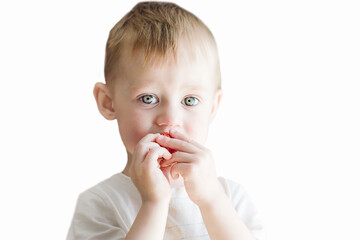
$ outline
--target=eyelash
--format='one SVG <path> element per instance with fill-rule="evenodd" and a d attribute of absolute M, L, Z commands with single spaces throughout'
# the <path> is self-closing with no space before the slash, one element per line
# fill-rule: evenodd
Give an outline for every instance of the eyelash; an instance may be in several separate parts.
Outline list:
<path fill-rule="evenodd" d="M 199 99 L 195 97 L 191 96 L 186 96 L 188 97 L 185 97 L 183 101 L 182 100 L 183 104 L 185 104 L 187 106 L 195 106 L 199 103 Z M 194 100 L 195 103 L 191 105 L 187 105 L 186 103 L 189 102 L 185 100 L 187 99 L 191 99 L 190 98 Z"/>
<path fill-rule="evenodd" d="M 138 100 L 147 105 L 156 104 L 159 102 L 159 99 L 155 96 L 151 94 L 145 94 L 147 95 L 140 96 L 138 99 Z M 200 102 L 198 98 L 193 96 L 187 96 L 180 102 L 183 104 L 190 107 L 195 106 Z M 191 105 L 188 105 L 187 102 L 189 103 L 191 102 L 185 100 L 190 98 L 194 100 L 192 101 L 195 102 Z M 149 100 L 150 100 L 149 98 L 152 98 L 150 102 Z M 147 101 L 144 99 L 148 98 L 147 100 Z M 153 101 L 155 100 L 156 102 Z"/>
<path fill-rule="evenodd" d="M 159 101 L 154 95 L 148 94 L 146 95 L 144 95 L 139 98 L 139 99 L 142 103 L 150 105 L 151 104 L 155 104 L 153 101 L 154 100 L 156 100 L 156 103 L 160 102 Z M 150 98 L 148 97 L 152 97 L 152 100 L 151 102 L 145 102 L 145 98 Z"/>

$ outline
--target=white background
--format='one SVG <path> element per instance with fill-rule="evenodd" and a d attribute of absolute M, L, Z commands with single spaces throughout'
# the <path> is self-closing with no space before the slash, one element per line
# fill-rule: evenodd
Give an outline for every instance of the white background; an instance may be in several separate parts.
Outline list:
<path fill-rule="evenodd" d="M 197 15 L 208 25 L 217 39 L 220 55 L 223 82 L 224 98 L 218 115 L 212 126 L 207 146 L 213 150 L 219 174 L 240 182 L 250 194 L 262 217 L 267 229 L 268 239 L 360 239 L 360 166 L 360 91 L 360 9 L 358 1 L 341 0 L 269 1 L 184 1 L 175 2 Z M 104 49 L 109 30 L 126 13 L 135 5 L 136 1 L 69 1 L 1 1 L 0 6 L 0 102 L 1 106 L 0 143 L 0 202 L 0 239 L 65 239 L 74 210 L 78 194 L 102 180 L 122 170 L 125 163 L 125 154 L 115 121 L 107 121 L 99 114 L 92 93 L 94 83 L 103 80 Z"/>

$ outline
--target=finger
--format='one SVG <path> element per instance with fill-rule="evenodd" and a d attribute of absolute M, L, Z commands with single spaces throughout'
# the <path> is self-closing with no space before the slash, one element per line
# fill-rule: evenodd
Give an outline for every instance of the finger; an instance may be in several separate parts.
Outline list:
<path fill-rule="evenodd" d="M 140 145 L 142 143 L 150 142 L 154 142 L 156 138 L 157 137 L 161 134 L 157 133 L 154 133 L 156 134 L 151 133 L 146 135 L 139 141 Z"/>
<path fill-rule="evenodd" d="M 180 174 L 185 180 L 193 171 L 193 167 L 191 163 L 177 163 L 173 165 L 170 170 L 171 177 L 174 179 L 177 179 L 179 176 Z"/>
<path fill-rule="evenodd" d="M 151 148 L 144 159 L 143 163 L 149 167 L 155 168 L 156 167 L 160 167 L 158 161 L 159 158 L 170 159 L 172 155 L 169 153 L 167 149 L 160 147 L 153 147 L 155 148 Z"/>
<path fill-rule="evenodd" d="M 171 138 L 160 135 L 156 138 L 156 142 L 160 145 L 171 149 L 184 152 L 193 153 L 197 150 L 197 147 L 186 141 L 181 140 L 179 139 Z"/>
<path fill-rule="evenodd" d="M 145 142 L 137 145 L 135 153 L 136 154 L 135 161 L 142 162 L 146 154 L 153 148 L 160 147 L 160 145 L 154 142 Z"/>
<path fill-rule="evenodd" d="M 161 170 L 168 181 L 169 182 L 170 181 L 169 176 L 170 178 L 170 172 L 171 166 L 167 166 L 169 167 L 163 167 L 165 168 L 160 167 L 160 171 Z"/>
<path fill-rule="evenodd" d="M 173 153 L 171 158 L 167 160 L 164 160 L 160 162 L 161 167 L 167 167 L 175 163 L 193 163 L 194 161 L 193 154 L 182 152 L 176 152 L 174 153 Z"/>
<path fill-rule="evenodd" d="M 170 136 L 174 138 L 179 139 L 183 141 L 187 142 L 197 147 L 202 148 L 203 146 L 197 142 L 188 137 L 187 135 L 182 132 L 181 132 L 177 130 L 174 129 L 170 130 Z"/>

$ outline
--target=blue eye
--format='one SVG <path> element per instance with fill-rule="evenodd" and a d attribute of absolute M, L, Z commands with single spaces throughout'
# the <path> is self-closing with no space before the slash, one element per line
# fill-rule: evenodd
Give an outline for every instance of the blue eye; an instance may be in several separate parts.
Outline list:
<path fill-rule="evenodd" d="M 151 95 L 145 95 L 141 97 L 140 98 L 140 99 L 143 103 L 148 104 L 154 104 L 158 103 L 158 99 L 155 96 Z"/>
<path fill-rule="evenodd" d="M 188 106 L 196 106 L 194 105 L 198 104 L 199 100 L 197 98 L 193 97 L 186 97 L 184 100 L 184 104 Z"/>

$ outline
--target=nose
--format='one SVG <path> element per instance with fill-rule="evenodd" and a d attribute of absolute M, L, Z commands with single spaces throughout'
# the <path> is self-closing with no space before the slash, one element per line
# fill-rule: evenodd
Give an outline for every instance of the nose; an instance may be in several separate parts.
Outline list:
<path fill-rule="evenodd" d="M 166 128 L 176 128 L 181 126 L 180 120 L 181 116 L 181 111 L 174 106 L 168 103 L 165 103 L 160 107 L 158 115 L 156 119 L 156 124 L 161 127 L 165 129 Z"/>

